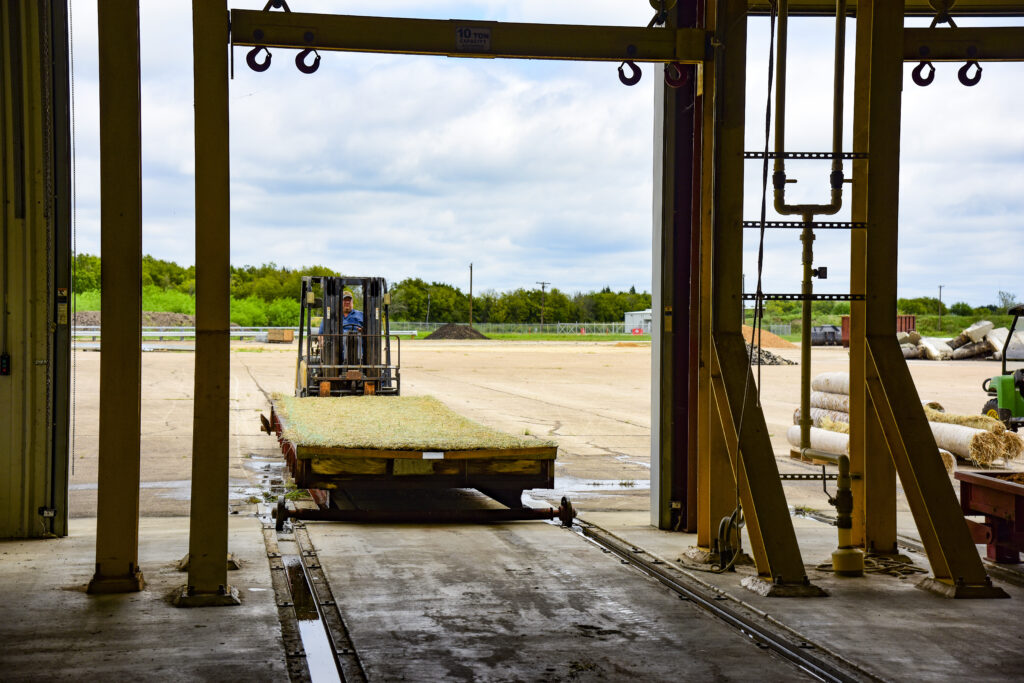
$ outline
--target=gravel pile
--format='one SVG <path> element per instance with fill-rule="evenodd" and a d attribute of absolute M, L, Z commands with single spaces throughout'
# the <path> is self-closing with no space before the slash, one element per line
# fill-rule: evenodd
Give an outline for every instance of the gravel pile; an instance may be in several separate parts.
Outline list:
<path fill-rule="evenodd" d="M 169 312 L 142 312 L 142 326 L 147 327 L 191 327 L 195 325 L 194 316 L 186 314 Z M 101 324 L 101 311 L 77 311 L 74 317 L 74 324 L 78 326 L 97 326 Z"/>
<path fill-rule="evenodd" d="M 753 362 L 757 365 L 774 365 L 779 366 L 792 365 L 796 365 L 796 362 L 777 355 L 761 347 L 758 353 L 754 354 Z M 751 349 L 750 344 L 745 344 L 748 356 L 749 358 Z"/>
<path fill-rule="evenodd" d="M 439 328 L 424 338 L 430 340 L 459 340 L 482 339 L 489 339 L 487 337 L 475 329 L 468 326 L 454 323 L 449 323 Z"/>

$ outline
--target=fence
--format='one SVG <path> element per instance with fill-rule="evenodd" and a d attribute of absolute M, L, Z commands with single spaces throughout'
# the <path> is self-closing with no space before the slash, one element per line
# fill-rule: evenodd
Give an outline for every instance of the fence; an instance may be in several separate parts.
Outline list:
<path fill-rule="evenodd" d="M 611 323 L 547 323 L 543 325 L 524 323 L 476 323 L 473 328 L 484 334 L 548 334 L 571 335 L 592 335 L 631 334 L 622 321 Z M 147 341 L 186 340 L 195 340 L 195 327 L 142 327 L 142 339 Z M 423 337 L 448 323 L 401 322 L 391 321 L 391 334 L 414 334 Z M 230 337 L 238 339 L 257 339 L 266 337 L 268 330 L 277 329 L 291 329 L 298 333 L 298 327 L 233 327 L 230 332 Z M 75 326 L 72 335 L 77 339 L 88 339 L 94 341 L 101 338 L 101 328 L 97 326 Z"/>

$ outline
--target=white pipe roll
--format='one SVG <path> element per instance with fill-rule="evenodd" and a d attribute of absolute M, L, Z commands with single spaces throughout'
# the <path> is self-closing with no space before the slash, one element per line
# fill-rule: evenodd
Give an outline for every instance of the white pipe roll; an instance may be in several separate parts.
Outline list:
<path fill-rule="evenodd" d="M 822 419 L 827 417 L 834 422 L 842 422 L 849 423 L 849 415 L 848 413 L 811 407 L 810 412 L 813 427 L 820 427 Z M 793 424 L 799 425 L 800 421 L 800 408 L 794 410 L 793 420 Z"/>
<path fill-rule="evenodd" d="M 819 391 L 812 391 L 810 397 L 810 403 L 812 408 L 818 408 L 846 413 L 850 413 L 849 404 L 849 396 L 844 394 Z"/>
<path fill-rule="evenodd" d="M 849 395 L 850 391 L 849 386 L 849 372 L 829 372 L 819 374 L 812 379 L 811 384 L 812 391 L 824 392 Z"/>
<path fill-rule="evenodd" d="M 938 446 L 949 451 L 962 458 L 969 459 L 981 465 L 987 465 L 1004 456 L 1004 442 L 999 435 L 983 430 L 952 424 L 928 422 Z"/>
<path fill-rule="evenodd" d="M 849 435 L 812 427 L 810 431 L 810 448 L 838 455 L 849 453 Z M 800 437 L 800 425 L 792 425 L 787 431 L 787 439 L 792 446 L 797 449 L 801 448 Z"/>

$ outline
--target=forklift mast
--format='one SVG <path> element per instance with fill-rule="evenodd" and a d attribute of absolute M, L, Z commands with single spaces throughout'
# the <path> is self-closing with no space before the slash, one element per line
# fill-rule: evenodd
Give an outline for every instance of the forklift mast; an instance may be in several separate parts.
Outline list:
<path fill-rule="evenodd" d="M 399 352 L 392 356 L 389 316 L 390 299 L 385 278 L 376 277 L 304 276 L 301 283 L 299 344 L 295 396 L 335 396 L 380 394 L 397 395 L 400 387 Z M 353 309 L 362 311 L 363 319 L 361 328 L 344 322 L 344 293 L 348 290 L 354 294 Z M 314 326 L 314 318 L 320 319 Z M 355 304 L 361 298 L 361 305 Z"/>

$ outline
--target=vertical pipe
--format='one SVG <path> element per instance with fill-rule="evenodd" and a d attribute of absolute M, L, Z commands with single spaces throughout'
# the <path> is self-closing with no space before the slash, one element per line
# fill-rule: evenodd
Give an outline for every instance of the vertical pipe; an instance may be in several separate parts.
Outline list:
<path fill-rule="evenodd" d="M 229 412 L 230 375 L 229 338 L 230 319 L 229 304 L 230 280 L 228 61 L 228 13 L 225 1 L 193 0 L 194 99 L 195 103 L 196 269 L 196 337 L 192 467 L 192 486 L 189 549 L 188 583 L 175 602 L 183 606 L 238 604 L 237 590 L 227 583 Z"/>
<path fill-rule="evenodd" d="M 139 19 L 138 0 L 109 0 L 98 5 L 100 120 L 101 246 L 104 262 L 101 273 L 102 347 L 100 374 L 99 455 L 96 570 L 88 589 L 92 593 L 132 592 L 143 589 L 144 579 L 138 565 L 141 399 L 141 278 L 142 238 Z"/>
<path fill-rule="evenodd" d="M 810 404 L 811 360 L 811 323 L 813 284 L 812 279 L 813 247 L 814 235 L 812 225 L 812 216 L 808 215 L 805 219 L 805 225 L 802 231 L 801 240 L 803 245 L 802 256 L 803 278 L 801 292 L 804 296 L 802 304 L 801 357 L 801 383 L 800 406 L 801 411 L 800 428 L 801 449 L 810 448 L 811 409 Z"/>

